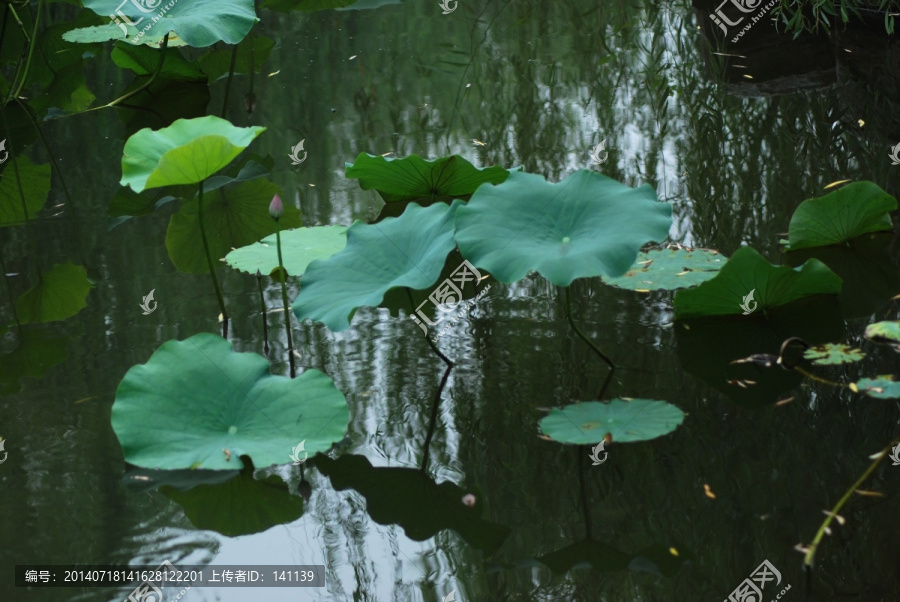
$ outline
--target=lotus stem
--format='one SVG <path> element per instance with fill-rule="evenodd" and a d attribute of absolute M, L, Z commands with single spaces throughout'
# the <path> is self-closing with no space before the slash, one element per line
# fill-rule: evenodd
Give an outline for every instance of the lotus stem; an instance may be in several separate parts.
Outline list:
<path fill-rule="evenodd" d="M 229 70 L 223 102 L 221 116 L 224 120 L 226 116 L 228 99 L 230 94 L 236 62 L 239 44 L 233 45 Z"/>
<path fill-rule="evenodd" d="M 267 316 L 264 296 L 262 282 L 262 277 L 261 273 L 258 269 L 256 275 L 260 300 L 260 307 L 263 323 L 264 345 L 264 352 L 268 357 L 269 350 L 267 326 Z"/>
<path fill-rule="evenodd" d="M 450 373 L 454 366 L 451 361 L 445 370 L 441 381 L 432 404 L 432 409 L 428 432 L 424 444 L 424 449 L 423 458 L 420 471 L 425 472 L 429 461 L 430 447 L 435 430 L 440 402 L 442 394 L 447 382 Z"/>
<path fill-rule="evenodd" d="M 565 307 L 568 320 L 575 333 L 609 366 L 610 371 L 599 392 L 598 399 L 602 399 L 615 371 L 615 366 L 611 361 L 581 330 L 575 323 L 572 316 L 570 287 L 565 287 Z"/>
<path fill-rule="evenodd" d="M 426 333 L 425 340 L 434 352 L 450 369 L 456 365 L 447 356 L 442 353 L 428 336 L 427 331 Z M 410 315 L 414 310 L 415 306 L 415 302 L 412 296 L 411 290 L 407 287 L 405 288 L 410 304 Z"/>
<path fill-rule="evenodd" d="M 294 350 L 291 329 L 291 313 L 287 294 L 286 279 L 287 273 L 283 266 L 282 253 L 280 235 L 280 227 L 276 220 L 276 236 L 278 259 L 280 271 L 280 281 L 285 318 L 285 326 L 287 337 L 291 379 L 295 377 L 296 370 L 295 365 Z"/>
<path fill-rule="evenodd" d="M 37 8 L 32 35 L 29 39 L 23 28 L 23 33 L 28 40 L 29 46 L 28 54 L 24 70 L 16 87 L 14 78 L 13 84 L 10 88 L 11 93 L 7 100 L 18 97 L 27 80 L 27 76 L 33 56 L 36 43 L 36 38 L 38 31 L 42 9 L 43 11 L 44 0 L 40 0 Z M 10 4 L 9 9 L 21 26 L 22 24 L 14 8 Z M 16 76 L 19 75 L 17 70 Z"/>
<path fill-rule="evenodd" d="M 203 218 L 203 180 L 199 184 L 199 196 L 198 215 L 202 240 L 209 270 L 210 272 L 223 318 L 223 337 L 227 339 L 228 318 L 223 297 L 219 283 L 215 272 L 215 268 L 210 251 Z"/>
<path fill-rule="evenodd" d="M 888 453 L 895 444 L 900 443 L 900 439 L 896 439 L 887 445 L 869 467 L 845 493 L 837 503 L 831 510 L 829 514 L 818 530 L 813 541 L 809 546 L 804 558 L 804 566 L 809 570 L 812 566 L 817 548 L 834 518 L 844 506 L 851 496 L 868 478 Z"/>

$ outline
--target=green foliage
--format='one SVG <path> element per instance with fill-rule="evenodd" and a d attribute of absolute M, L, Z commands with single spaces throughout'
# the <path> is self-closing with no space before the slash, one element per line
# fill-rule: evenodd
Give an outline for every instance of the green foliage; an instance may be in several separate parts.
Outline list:
<path fill-rule="evenodd" d="M 454 201 L 452 205 L 438 204 L 423 208 L 413 202 L 399 218 L 388 218 L 375 226 L 358 222 L 352 225 L 347 232 L 347 245 L 343 250 L 325 260 L 312 261 L 302 278 L 300 293 L 293 303 L 293 310 L 300 321 L 310 319 L 324 323 L 334 332 L 348 329 L 352 317 L 358 307 L 378 305 L 390 289 L 400 287 L 423 289 L 435 283 L 444 265 L 446 257 L 455 247 L 453 236 L 453 216 L 462 202 Z"/>
<path fill-rule="evenodd" d="M 846 243 L 854 238 L 870 232 L 891 230 L 892 226 L 889 212 L 897 208 L 897 200 L 872 182 L 863 181 L 849 184 L 824 196 L 806 200 L 797 207 L 791 219 L 789 229 L 789 250 L 793 251 L 805 248 Z"/>
<path fill-rule="evenodd" d="M 672 290 L 696 286 L 714 277 L 727 259 L 717 251 L 708 249 L 667 248 L 638 253 L 637 262 L 622 276 L 616 278 L 602 277 L 603 281 L 610 285 L 627 290 Z"/>
<path fill-rule="evenodd" d="M 68 262 L 64 264 L 56 264 L 49 271 L 42 274 L 41 281 L 21 295 L 16 301 L 15 306 L 19 320 L 22 324 L 63 320 L 75 315 L 86 306 L 86 298 L 93 284 L 88 278 L 84 267 Z"/>
<path fill-rule="evenodd" d="M 885 342 L 900 346 L 900 321 L 880 321 L 867 326 L 864 335 L 865 337 L 874 341 Z"/>
<path fill-rule="evenodd" d="M 163 51 L 144 46 L 136 46 L 121 42 L 116 44 L 111 54 L 111 58 L 116 65 L 124 69 L 128 69 L 139 75 L 149 75 L 157 71 L 161 57 Z M 181 52 L 175 48 L 166 48 L 164 57 L 159 76 L 167 79 L 206 80 L 206 76 L 195 63 L 184 58 Z"/>
<path fill-rule="evenodd" d="M 0 394 L 6 395 L 14 393 L 20 389 L 20 379 L 27 378 L 39 379 L 51 368 L 63 362 L 68 358 L 68 346 L 66 337 L 52 338 L 45 332 L 40 330 L 22 329 L 22 339 L 16 349 L 10 353 L 0 356 Z"/>
<path fill-rule="evenodd" d="M 900 398 L 900 381 L 896 381 L 893 375 L 880 375 L 873 379 L 867 378 L 859 379 L 855 384 L 858 391 L 866 394 L 872 397 L 883 399 L 891 399 Z"/>
<path fill-rule="evenodd" d="M 256 354 L 234 352 L 229 342 L 213 334 L 201 333 L 182 341 L 171 340 L 163 344 L 145 364 L 132 367 L 120 383 L 112 409 L 112 426 L 121 444 L 126 461 L 137 466 L 167 469 L 204 468 L 220 470 L 233 470 L 241 467 L 240 456 L 248 455 L 256 466 L 290 463 L 292 449 L 302 441 L 310 454 L 326 450 L 344 435 L 350 417 L 345 397 L 323 373 L 310 369 L 294 379 L 269 374 L 269 361 Z"/>
<path fill-rule="evenodd" d="M 822 294 L 840 294 L 842 280 L 817 259 L 810 259 L 796 270 L 786 266 L 773 266 L 750 247 L 742 247 L 730 258 L 715 277 L 693 289 L 679 291 L 674 298 L 675 320 L 695 317 L 744 314 L 746 310 L 742 306 L 752 309 L 749 316 L 755 312 L 761 314 L 772 308 L 782 306 L 807 296 Z"/>
<path fill-rule="evenodd" d="M 865 358 L 866 354 L 859 349 L 853 348 L 847 345 L 829 343 L 809 348 L 803 353 L 804 357 L 816 365 L 837 365 L 858 362 Z"/>
<path fill-rule="evenodd" d="M 558 184 L 549 183 L 542 176 L 514 171 L 502 185 L 480 187 L 465 206 L 458 211 L 456 219 L 456 239 L 462 255 L 478 268 L 485 268 L 501 282 L 516 282 L 535 270 L 557 286 L 568 286 L 573 280 L 603 275 L 615 277 L 623 275 L 634 263 L 641 246 L 650 241 L 661 241 L 666 238 L 671 222 L 671 206 L 657 201 L 653 189 L 646 185 L 636 189 L 594 172 L 580 170 Z"/>
<path fill-rule="evenodd" d="M 346 246 L 348 226 L 318 226 L 317 227 L 299 228 L 281 232 L 282 255 L 285 269 L 290 277 L 302 275 L 313 260 L 326 259 L 340 251 Z M 271 235 L 258 242 L 233 250 L 225 257 L 226 263 L 235 269 L 252 274 L 258 273 L 269 274 L 278 267 L 278 258 L 275 235 Z"/>
<path fill-rule="evenodd" d="M 144 129 L 134 134 L 126 141 L 123 153 L 121 184 L 129 186 L 137 192 L 141 192 L 145 189 L 180 184 L 197 184 L 224 168 L 248 146 L 266 128 L 258 127 L 240 128 L 223 119 L 213 116 L 192 119 L 180 119 L 170 126 L 157 131 Z"/>
<path fill-rule="evenodd" d="M 603 441 L 606 434 L 612 435 L 612 444 L 619 443 L 651 440 L 673 432 L 683 421 L 685 415 L 679 408 L 666 402 L 646 399 L 614 399 L 608 403 L 593 401 L 576 403 L 561 409 L 552 408 L 550 414 L 540 421 L 540 426 L 543 433 L 555 441 L 572 444 L 595 444 Z"/>
<path fill-rule="evenodd" d="M 276 185 L 261 178 L 242 182 L 227 190 L 204 195 L 203 216 L 209 248 L 214 261 L 225 257 L 232 249 L 246 246 L 275 232 L 278 225 L 268 215 L 268 205 L 279 190 Z M 198 274 L 207 272 L 208 268 L 201 236 L 198 199 L 184 202 L 177 213 L 171 217 L 166 236 L 166 248 L 173 263 L 181 272 Z M 299 209 L 288 204 L 280 221 L 282 227 L 298 227 L 302 225 Z"/>
<path fill-rule="evenodd" d="M 51 180 L 51 169 L 49 164 L 35 165 L 25 156 L 10 158 L 4 166 L 0 179 L 0 227 L 24 222 L 26 218 L 22 203 L 23 195 L 28 219 L 33 219 L 46 202 L 49 192 Z M 18 179 L 15 171 L 18 170 Z"/>

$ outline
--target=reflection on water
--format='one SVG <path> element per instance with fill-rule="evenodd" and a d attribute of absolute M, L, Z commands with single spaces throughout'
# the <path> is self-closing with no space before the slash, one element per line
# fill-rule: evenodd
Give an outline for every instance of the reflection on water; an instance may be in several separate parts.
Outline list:
<path fill-rule="evenodd" d="M 537 275 L 512 285 L 498 283 L 436 344 L 455 364 L 435 405 L 445 368 L 409 319 L 362 308 L 342 334 L 308 322 L 294 329 L 300 368 L 329 373 L 350 404 L 349 435 L 330 458 L 312 458 L 301 473 L 313 490 L 301 517 L 260 532 L 230 537 L 203 530 L 220 494 L 185 502 L 179 494 L 125 489 L 121 449 L 110 427 L 110 407 L 123 374 L 167 340 L 215 330 L 218 308 L 207 277 L 176 272 L 163 245 L 173 203 L 107 230 L 106 207 L 118 189 L 123 132 L 144 126 L 107 110 L 48 122 L 44 131 L 74 203 L 54 184 L 45 218 L 32 228 L 0 228 L 0 254 L 13 291 L 23 292 L 38 248 L 43 269 L 76 257 L 97 283 L 77 318 L 5 334 L 0 372 L 0 424 L 9 458 L 0 466 L 1 564 L 48 563 L 326 564 L 327 586 L 320 590 L 194 588 L 182 600 L 439 600 L 455 589 L 457 600 L 723 600 L 765 558 L 779 569 L 797 599 L 806 580 L 795 545 L 810 540 L 822 516 L 893 435 L 898 413 L 893 402 L 867 399 L 786 373 L 764 380 L 756 391 L 730 388 L 724 381 L 751 377 L 726 362 L 776 346 L 788 335 L 833 342 L 858 332 L 860 318 L 896 319 L 898 247 L 841 255 L 851 287 L 838 301 L 771 324 L 684 331 L 672 326 L 671 293 L 638 294 L 583 280 L 572 285 L 576 316 L 585 331 L 619 366 L 607 395 L 668 400 L 688 413 L 683 426 L 669 436 L 644 443 L 613 445 L 603 466 L 589 466 L 585 450 L 541 440 L 536 427 L 543 408 L 591 398 L 608 371 L 567 326 L 561 293 Z M 259 32 L 276 40 L 260 76 L 235 78 L 226 116 L 239 126 L 266 125 L 252 152 L 275 157 L 275 180 L 301 210 L 305 225 L 346 224 L 380 214 L 378 195 L 343 177 L 343 165 L 361 153 L 434 156 L 457 152 L 478 165 L 520 166 L 555 182 L 592 162 L 590 152 L 604 139 L 609 159 L 593 168 L 633 186 L 648 182 L 674 207 L 673 241 L 731 252 L 748 243 L 775 263 L 798 264 L 776 246 L 798 204 L 838 179 L 870 179 L 895 196 L 899 191 L 887 151 L 897 142 L 895 40 L 853 29 L 822 36 L 777 37 L 759 23 L 733 48 L 718 43 L 706 4 L 460 1 L 458 10 L 443 16 L 437 3 L 361 2 L 343 11 L 260 13 Z M 897 600 L 895 514 L 889 498 L 865 498 L 847 507 L 847 523 L 823 544 L 811 582 L 819 599 Z M 224 270 L 220 277 L 232 319 L 229 331 L 236 350 L 263 353 L 256 279 Z M 2 576 L 3 600 L 121 600 L 128 592 L 50 589 L 13 593 Z M 280 312 L 268 318 L 274 373 L 288 374 Z M 88 82 L 98 97 L 116 70 L 105 50 L 90 63 Z M 232 526 L 253 523 L 252 506 L 216 507 Z M 274 471 L 289 478 L 288 506 L 300 499 L 301 471 L 292 467 Z M 226 84 L 224 78 L 212 85 L 208 113 L 219 114 Z M 883 349 L 868 349 L 880 375 L 897 359 Z M 303 139 L 308 158 L 296 167 L 287 155 Z M 868 488 L 891 492 L 888 466 Z M 138 305 L 152 288 L 158 308 L 144 316 Z M 280 307 L 280 290 L 269 284 L 267 307 Z M 3 323 L 13 321 L 7 295 L 0 308 Z M 241 101 L 252 92 L 256 110 L 248 114 Z M 468 493 L 478 501 L 472 509 L 461 503 Z M 427 470 L 420 470 L 428 437 Z"/>

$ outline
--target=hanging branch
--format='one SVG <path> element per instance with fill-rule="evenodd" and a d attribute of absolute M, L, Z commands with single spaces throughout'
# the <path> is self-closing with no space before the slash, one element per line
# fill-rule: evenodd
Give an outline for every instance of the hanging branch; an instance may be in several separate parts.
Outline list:
<path fill-rule="evenodd" d="M 615 366 L 607 356 L 603 354 L 600 350 L 581 330 L 575 323 L 572 316 L 571 303 L 570 287 L 565 287 L 565 307 L 568 320 L 571 326 L 576 333 L 609 367 L 610 371 L 605 380 L 598 395 L 598 399 L 602 399 L 615 371 Z"/>

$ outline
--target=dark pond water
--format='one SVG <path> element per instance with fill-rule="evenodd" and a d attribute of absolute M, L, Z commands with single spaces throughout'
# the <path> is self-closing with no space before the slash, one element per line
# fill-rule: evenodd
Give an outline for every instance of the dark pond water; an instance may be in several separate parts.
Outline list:
<path fill-rule="evenodd" d="M 542 409 L 595 398 L 608 370 L 567 325 L 562 292 L 536 273 L 512 286 L 498 282 L 437 345 L 455 364 L 434 406 L 445 368 L 413 323 L 381 309 L 361 308 L 346 331 L 335 333 L 320 323 L 294 324 L 298 369 L 325 371 L 349 401 L 348 436 L 328 455 L 406 471 L 361 470 L 367 487 L 338 487 L 314 458 L 303 469 L 312 491 L 300 517 L 253 534 L 232 537 L 193 525 L 184 507 L 156 490 L 136 491 L 123 487 L 124 455 L 109 421 L 117 386 L 131 367 L 145 362 L 166 341 L 221 330 L 210 276 L 181 274 L 166 254 L 166 229 L 177 202 L 114 225 L 106 210 L 119 187 L 125 127 L 112 107 L 41 124 L 55 163 L 49 200 L 32 227 L 0 227 L 0 247 L 8 284 L 0 302 L 3 323 L 12 323 L 12 300 L 30 286 L 29 274 L 69 260 L 86 267 L 95 285 L 75 318 L 26 328 L 47 340 L 23 366 L 3 355 L 0 430 L 8 457 L 0 466 L 0 601 L 123 601 L 130 591 L 99 588 L 14 588 L 11 567 L 17 564 L 139 564 L 326 565 L 325 588 L 192 588 L 181 600 L 556 601 L 724 600 L 765 560 L 780 572 L 784 600 L 900 600 L 897 492 L 900 470 L 884 462 L 862 486 L 885 496 L 853 495 L 806 574 L 797 545 L 809 545 L 829 510 L 897 433 L 898 405 L 794 375 L 771 381 L 748 370 L 739 377 L 759 380 L 760 390 L 735 386 L 717 360 L 768 352 L 794 334 L 860 346 L 870 354 L 864 375 L 897 373 L 897 355 L 861 338 L 866 323 L 897 318 L 898 242 L 892 240 L 878 276 L 855 268 L 853 311 L 834 316 L 811 306 L 770 331 L 725 326 L 679 334 L 670 292 L 634 293 L 584 279 L 571 286 L 576 321 L 618 367 L 606 396 L 667 400 L 687 413 L 682 427 L 650 442 L 610 445 L 608 462 L 592 467 L 586 446 L 566 446 L 539 438 Z M 436 1 L 363 2 L 355 10 L 282 13 L 260 9 L 257 33 L 276 42 L 253 85 L 255 112 L 244 110 L 251 78 L 237 75 L 230 87 L 226 117 L 238 126 L 266 126 L 250 151 L 274 157 L 273 179 L 309 225 L 350 224 L 379 214 L 379 196 L 343 176 L 344 164 L 362 153 L 435 157 L 458 153 L 477 165 L 520 166 L 555 182 L 590 164 L 589 150 L 603 140 L 610 157 L 598 170 L 631 186 L 649 182 L 673 208 L 672 241 L 731 253 L 747 244 L 781 264 L 779 245 L 795 208 L 838 179 L 870 180 L 896 196 L 900 171 L 887 155 L 900 138 L 897 44 L 873 26 L 828 36 L 777 37 L 763 21 L 728 49 L 710 43 L 712 6 L 647 2 L 462 1 L 446 16 Z M 230 316 L 228 337 L 237 351 L 264 353 L 256 279 L 233 271 L 219 271 Z M 132 76 L 112 63 L 109 44 L 84 64 L 87 87 L 103 103 L 120 95 Z M 433 485 L 449 481 L 476 498 L 483 522 L 457 519 Z M 198 510 L 237 524 L 255 512 L 254 505 L 210 496 Z M 289 372 L 281 312 L 268 313 L 273 374 Z M 208 114 L 220 115 L 227 86 L 225 78 L 211 84 Z M 290 464 L 276 469 L 296 496 L 302 473 Z M 287 151 L 303 139 L 309 159 L 292 167 Z M 857 367 L 820 371 L 831 380 L 853 380 Z M 280 287 L 266 280 L 267 307 L 280 308 Z M 53 5 L 53 22 L 73 21 L 77 11 Z M 138 305 L 152 289 L 159 309 L 144 316 Z M 26 154 L 44 164 L 51 154 L 38 143 Z M 19 345 L 14 325 L 2 341 L 7 354 Z M 779 589 L 769 582 L 763 599 L 774 599 Z M 194 101 L 187 90 L 174 103 Z"/>

